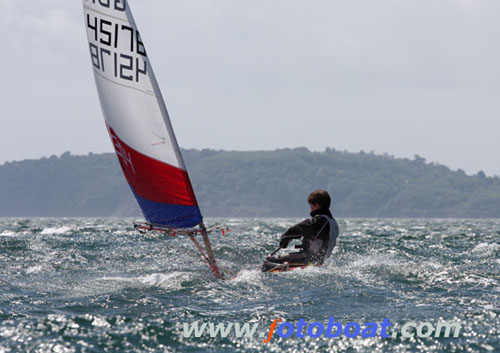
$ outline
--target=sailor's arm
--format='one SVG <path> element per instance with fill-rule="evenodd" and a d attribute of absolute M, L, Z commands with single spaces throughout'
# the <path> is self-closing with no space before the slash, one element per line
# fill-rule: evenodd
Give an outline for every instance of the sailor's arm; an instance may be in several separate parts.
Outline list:
<path fill-rule="evenodd" d="M 303 237 L 304 235 L 308 233 L 306 228 L 310 228 L 310 220 L 304 220 L 304 221 L 291 227 L 281 236 L 280 245 L 281 248 L 285 248 L 287 247 L 289 242 L 294 239 L 299 239 Z"/>

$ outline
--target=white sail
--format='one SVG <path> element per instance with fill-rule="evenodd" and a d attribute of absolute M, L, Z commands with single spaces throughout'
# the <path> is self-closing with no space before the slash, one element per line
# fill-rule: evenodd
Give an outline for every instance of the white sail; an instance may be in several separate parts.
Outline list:
<path fill-rule="evenodd" d="M 189 227 L 200 223 L 202 219 L 197 203 L 171 124 L 168 113 L 139 32 L 132 16 L 127 0 L 83 0 L 86 28 L 95 79 L 103 113 L 109 132 L 124 173 L 136 197 L 147 220 L 155 224 L 183 227 Z"/>

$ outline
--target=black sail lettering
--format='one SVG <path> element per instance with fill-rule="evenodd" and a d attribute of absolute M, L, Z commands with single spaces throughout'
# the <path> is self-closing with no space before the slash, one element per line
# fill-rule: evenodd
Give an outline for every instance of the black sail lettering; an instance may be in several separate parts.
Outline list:
<path fill-rule="evenodd" d="M 117 77 L 118 77 L 118 72 L 117 74 L 118 66 L 118 55 L 115 51 L 114 56 L 114 76 Z"/>
<path fill-rule="evenodd" d="M 111 46 L 111 43 L 112 33 L 104 28 L 107 26 L 112 27 L 112 22 L 105 20 L 101 19 L 100 24 L 100 32 L 103 37 L 105 37 L 100 39 L 100 43 L 110 46 Z"/>
<path fill-rule="evenodd" d="M 97 17 L 92 18 L 94 19 L 93 24 L 91 23 L 90 14 L 87 14 L 87 26 L 88 28 L 93 30 L 94 32 L 94 40 L 97 41 L 98 35 L 98 31 L 97 27 L 98 21 Z"/>
<path fill-rule="evenodd" d="M 91 43 L 89 43 L 90 48 L 90 52 L 92 61 L 92 63 L 95 68 L 100 70 L 101 67 L 99 57 L 99 50 L 97 46 Z"/>
<path fill-rule="evenodd" d="M 104 54 L 108 54 L 106 55 L 111 56 L 111 52 L 108 50 L 104 48 L 100 48 L 100 60 L 102 68 L 102 71 L 105 72 L 104 55 Z"/>
<path fill-rule="evenodd" d="M 119 28 L 119 24 L 115 24 L 114 31 L 115 29 L 114 47 L 115 48 L 117 48 L 118 44 L 118 38 Z"/>
<path fill-rule="evenodd" d="M 133 71 L 133 65 L 134 61 L 132 56 L 122 54 L 121 53 L 120 58 L 124 59 L 128 62 L 126 63 L 120 63 L 120 78 L 131 81 L 134 79 L 133 75 L 125 75 L 125 71 Z"/>
<path fill-rule="evenodd" d="M 137 49 L 137 53 L 143 56 L 147 56 L 146 53 L 146 51 L 140 35 L 139 32 L 140 31 L 136 31 Z"/>
<path fill-rule="evenodd" d="M 115 0 L 115 10 L 121 11 L 125 11 L 126 9 L 126 0 Z"/>
<path fill-rule="evenodd" d="M 110 0 L 99 0 L 100 5 L 104 7 L 109 8 L 110 6 Z"/>
<path fill-rule="evenodd" d="M 146 76 L 147 76 L 147 61 L 143 59 L 139 58 L 136 58 L 136 82 L 139 82 L 139 75 L 142 74 Z M 142 61 L 144 65 L 144 69 L 141 69 L 140 66 L 140 62 Z"/>

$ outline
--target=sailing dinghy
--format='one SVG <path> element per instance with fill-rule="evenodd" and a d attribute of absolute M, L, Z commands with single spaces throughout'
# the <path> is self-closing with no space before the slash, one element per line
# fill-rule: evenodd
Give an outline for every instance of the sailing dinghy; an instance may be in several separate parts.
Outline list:
<path fill-rule="evenodd" d="M 155 230 L 164 231 L 172 235 L 179 234 L 187 234 L 210 267 L 215 276 L 219 278 L 223 276 L 217 265 L 198 204 L 176 139 L 166 107 L 139 32 L 134 20 L 127 0 L 83 0 L 85 20 L 91 58 L 98 94 L 107 128 L 125 177 L 141 209 L 146 221 L 135 225 L 140 230 Z M 195 238 L 195 234 L 201 234 L 205 248 L 200 245 Z"/>

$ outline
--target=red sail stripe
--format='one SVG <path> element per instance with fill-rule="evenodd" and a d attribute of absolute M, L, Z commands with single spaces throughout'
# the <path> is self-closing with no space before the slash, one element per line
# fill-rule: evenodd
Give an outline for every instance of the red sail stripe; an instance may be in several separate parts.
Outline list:
<path fill-rule="evenodd" d="M 197 206 L 196 198 L 187 172 L 181 169 L 149 157 L 135 150 L 122 141 L 117 135 L 112 128 L 108 124 L 108 130 L 125 176 L 128 182 L 138 195 L 148 200 L 161 203 L 191 206 Z"/>

